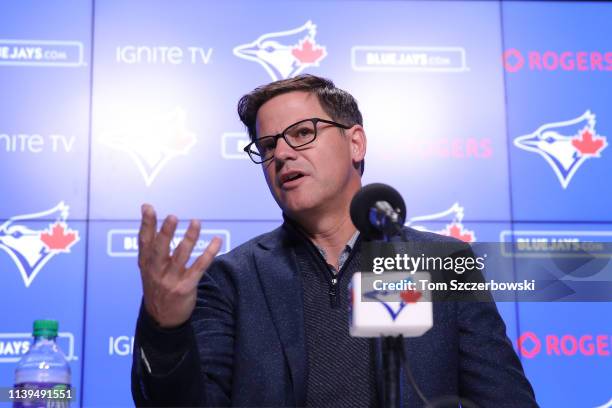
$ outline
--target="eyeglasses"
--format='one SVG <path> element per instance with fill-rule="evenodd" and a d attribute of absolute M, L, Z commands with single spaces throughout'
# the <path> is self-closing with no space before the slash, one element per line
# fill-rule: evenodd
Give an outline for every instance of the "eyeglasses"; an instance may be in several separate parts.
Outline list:
<path fill-rule="evenodd" d="M 344 129 L 350 129 L 351 127 L 333 121 L 317 118 L 312 118 L 299 121 L 289 126 L 280 134 L 258 138 L 244 147 L 244 151 L 249 154 L 249 156 L 254 163 L 260 164 L 270 160 L 274 157 L 275 148 L 279 139 L 283 138 L 288 145 L 294 149 L 298 148 L 313 142 L 316 139 L 319 129 L 318 123 L 323 123 Z"/>

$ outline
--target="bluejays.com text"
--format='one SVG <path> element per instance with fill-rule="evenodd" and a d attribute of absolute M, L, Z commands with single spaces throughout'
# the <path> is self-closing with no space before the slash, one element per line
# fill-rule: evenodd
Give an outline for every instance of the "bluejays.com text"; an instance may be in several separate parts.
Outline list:
<path fill-rule="evenodd" d="M 372 272 L 376 274 L 380 274 L 386 271 L 397 271 L 410 272 L 414 273 L 418 271 L 443 271 L 454 272 L 458 274 L 462 274 L 467 271 L 477 270 L 481 271 L 485 268 L 484 261 L 484 257 L 446 257 L 426 256 L 422 254 L 416 257 L 405 254 L 397 254 L 393 257 L 373 257 Z"/>

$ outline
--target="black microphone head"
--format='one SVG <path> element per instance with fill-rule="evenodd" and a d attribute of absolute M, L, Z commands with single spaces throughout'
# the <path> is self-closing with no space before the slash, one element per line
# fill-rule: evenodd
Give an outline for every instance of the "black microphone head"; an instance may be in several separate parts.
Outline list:
<path fill-rule="evenodd" d="M 398 211 L 399 222 L 403 225 L 406 217 L 406 208 L 404 200 L 397 190 L 388 185 L 380 183 L 374 183 L 363 187 L 353 198 L 350 207 L 350 213 L 352 221 L 356 228 L 368 239 L 382 239 L 382 233 L 372 225 L 369 219 L 370 208 L 374 206 L 377 201 L 385 201 Z"/>

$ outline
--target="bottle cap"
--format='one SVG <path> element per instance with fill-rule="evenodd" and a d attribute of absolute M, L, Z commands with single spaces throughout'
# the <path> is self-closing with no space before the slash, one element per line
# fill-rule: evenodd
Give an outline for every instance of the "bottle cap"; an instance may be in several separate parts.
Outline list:
<path fill-rule="evenodd" d="M 33 327 L 33 336 L 36 337 L 54 338 L 57 337 L 58 331 L 58 320 L 35 320 Z"/>

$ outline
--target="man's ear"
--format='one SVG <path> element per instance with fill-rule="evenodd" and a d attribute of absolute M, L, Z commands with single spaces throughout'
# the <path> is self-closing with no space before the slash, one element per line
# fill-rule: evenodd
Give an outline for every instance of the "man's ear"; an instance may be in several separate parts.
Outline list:
<path fill-rule="evenodd" d="M 351 152 L 351 156 L 353 163 L 360 163 L 364 159 L 366 151 L 367 144 L 367 140 L 365 132 L 361 125 L 355 125 L 347 130 L 347 135 L 349 139 Z"/>

